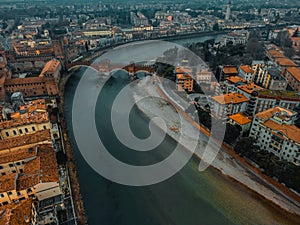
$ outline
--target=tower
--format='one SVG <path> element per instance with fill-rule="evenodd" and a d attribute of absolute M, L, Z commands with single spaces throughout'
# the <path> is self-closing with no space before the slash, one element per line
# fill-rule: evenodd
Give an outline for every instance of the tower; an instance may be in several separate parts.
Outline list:
<path fill-rule="evenodd" d="M 230 19 L 231 9 L 231 1 L 229 0 L 228 5 L 227 3 L 226 11 L 225 20 L 229 20 Z"/>

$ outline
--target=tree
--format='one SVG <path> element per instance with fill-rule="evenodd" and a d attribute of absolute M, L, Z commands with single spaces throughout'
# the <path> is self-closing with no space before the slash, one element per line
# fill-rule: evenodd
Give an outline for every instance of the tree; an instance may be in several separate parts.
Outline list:
<path fill-rule="evenodd" d="M 241 132 L 241 127 L 237 125 L 233 125 L 229 123 L 227 123 L 226 126 L 226 130 L 224 138 L 224 141 L 229 144 L 233 144 L 237 139 L 240 136 Z"/>
<path fill-rule="evenodd" d="M 237 153 L 244 155 L 247 157 L 248 157 L 253 154 L 253 152 L 257 151 L 258 149 L 258 147 L 254 144 L 256 143 L 254 139 L 250 137 L 243 137 L 245 138 L 241 138 L 237 143 L 234 149 Z"/>
<path fill-rule="evenodd" d="M 214 32 L 215 31 L 219 31 L 220 27 L 219 29 L 219 24 L 217 23 L 215 23 L 213 27 Z"/>

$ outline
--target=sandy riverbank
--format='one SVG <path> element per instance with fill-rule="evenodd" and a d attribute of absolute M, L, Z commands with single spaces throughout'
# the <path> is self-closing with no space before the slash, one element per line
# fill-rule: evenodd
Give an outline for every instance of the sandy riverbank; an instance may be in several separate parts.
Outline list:
<path fill-rule="evenodd" d="M 245 166 L 230 154 L 225 149 L 221 149 L 211 166 L 222 172 L 224 174 L 239 182 L 262 196 L 266 199 L 272 202 L 281 208 L 293 214 L 300 215 L 300 205 L 290 197 L 279 190 L 274 186 L 269 184 L 263 177 L 259 176 L 254 172 Z M 180 119 L 177 112 L 175 110 L 171 105 L 165 103 L 165 101 L 158 98 L 162 98 L 157 92 L 156 85 L 151 82 L 149 78 L 141 81 L 136 85 L 131 86 L 135 100 L 148 94 L 149 94 L 155 98 L 147 98 L 137 103 L 138 108 L 150 118 L 157 116 L 161 118 L 165 121 L 168 128 L 167 134 L 177 141 L 180 135 L 170 129 L 173 126 L 180 127 Z M 206 144 L 205 139 L 201 138 L 194 154 L 201 158 Z M 194 132 L 199 132 L 199 130 L 194 126 Z M 161 123 L 156 126 L 162 127 Z"/>

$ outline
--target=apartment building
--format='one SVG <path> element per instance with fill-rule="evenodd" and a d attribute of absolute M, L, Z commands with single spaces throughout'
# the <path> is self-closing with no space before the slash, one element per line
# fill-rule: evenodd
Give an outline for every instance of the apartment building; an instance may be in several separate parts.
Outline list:
<path fill-rule="evenodd" d="M 288 67 L 290 68 L 287 68 L 285 75 L 286 78 L 290 87 L 295 91 L 298 92 L 300 92 L 300 68 L 292 67 Z"/>
<path fill-rule="evenodd" d="M 186 91 L 191 92 L 193 89 L 194 80 L 191 74 L 192 71 L 190 69 L 183 67 L 177 67 L 176 70 L 176 83 L 177 91 Z"/>
<path fill-rule="evenodd" d="M 241 65 L 241 67 L 240 65 L 238 69 L 239 75 L 240 77 L 244 79 L 248 82 L 252 82 L 254 80 L 255 70 L 254 70 L 248 65 Z"/>
<path fill-rule="evenodd" d="M 254 138 L 259 146 L 263 149 L 273 153 L 280 158 L 286 160 L 300 166 L 300 134 L 299 136 L 300 129 L 294 125 L 294 121 L 296 118 L 297 113 L 280 107 L 274 107 L 256 114 L 253 121 L 250 132 L 250 136 Z"/>
<path fill-rule="evenodd" d="M 247 107 L 247 114 L 253 116 L 258 113 L 274 107 L 278 106 L 291 110 L 300 105 L 300 96 L 298 93 L 289 91 L 285 91 L 263 90 L 257 90 L 259 91 L 254 91 L 251 95 L 248 106 Z"/>
<path fill-rule="evenodd" d="M 249 99 L 247 98 L 242 94 L 232 92 L 234 93 L 222 94 L 224 95 L 215 96 L 211 98 L 212 102 L 212 107 L 211 111 L 212 115 L 218 119 L 222 119 L 227 120 L 230 115 L 235 114 L 246 111 L 247 105 Z"/>

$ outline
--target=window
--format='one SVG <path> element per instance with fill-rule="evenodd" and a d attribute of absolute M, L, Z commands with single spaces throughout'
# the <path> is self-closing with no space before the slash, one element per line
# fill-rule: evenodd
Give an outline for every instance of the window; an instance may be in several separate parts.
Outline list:
<path fill-rule="evenodd" d="M 3 169 L 3 166 L 0 166 L 0 169 Z"/>
<path fill-rule="evenodd" d="M 35 127 L 32 127 L 32 131 L 35 131 Z"/>
<path fill-rule="evenodd" d="M 17 166 L 21 165 L 21 162 L 17 162 L 16 165 L 19 165 Z"/>
<path fill-rule="evenodd" d="M 4 194 L 0 194 L 0 197 L 3 198 L 4 196 Z"/>
<path fill-rule="evenodd" d="M 22 129 L 19 129 L 19 133 L 22 134 L 23 134 L 23 133 Z"/>
<path fill-rule="evenodd" d="M 28 133 L 28 128 L 25 128 L 25 132 Z"/>
<path fill-rule="evenodd" d="M 6 136 L 9 137 L 9 133 L 7 132 L 5 132 Z"/>
<path fill-rule="evenodd" d="M 14 167 L 14 165 L 13 164 L 9 164 L 9 167 Z"/>
<path fill-rule="evenodd" d="M 3 176 L 7 174 L 4 172 L 0 174 Z"/>
<path fill-rule="evenodd" d="M 19 196 L 23 195 L 21 193 L 21 192 L 18 191 L 17 194 Z"/>
<path fill-rule="evenodd" d="M 13 134 L 16 135 L 17 135 L 17 134 L 16 130 L 13 130 Z"/>
<path fill-rule="evenodd" d="M 47 129 L 45 125 L 44 124 L 43 128 L 45 131 Z"/>
<path fill-rule="evenodd" d="M 13 194 L 12 193 L 10 190 L 8 193 L 9 196 Z"/>

